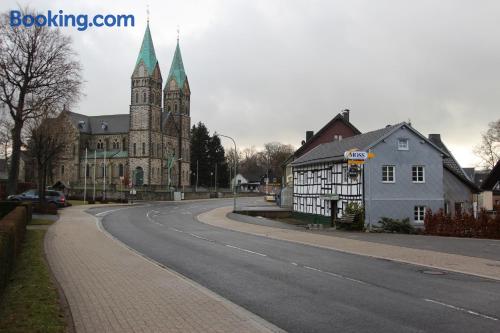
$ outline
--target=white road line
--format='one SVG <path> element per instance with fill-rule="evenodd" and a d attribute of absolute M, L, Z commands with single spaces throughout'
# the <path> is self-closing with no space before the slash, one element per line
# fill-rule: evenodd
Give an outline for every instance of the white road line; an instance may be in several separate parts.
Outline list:
<path fill-rule="evenodd" d="M 198 235 L 191 233 L 188 234 L 196 238 L 208 241 L 212 241 L 208 239 Z"/>
<path fill-rule="evenodd" d="M 260 253 L 249 250 L 234 246 L 227 244 L 224 246 L 236 249 L 249 253 L 255 254 L 260 256 L 267 257 L 267 255 L 265 254 Z"/>
<path fill-rule="evenodd" d="M 122 210 L 130 208 L 131 207 L 125 207 L 127 208 L 122 208 L 110 210 L 102 212 L 95 214 L 95 216 L 101 216 L 106 214 L 109 213 L 116 211 Z"/>
<path fill-rule="evenodd" d="M 177 232 L 184 233 L 186 233 L 184 231 L 171 227 L 169 228 Z"/>
<path fill-rule="evenodd" d="M 297 266 L 298 266 L 298 264 L 294 262 L 291 262 L 292 265 Z"/>
<path fill-rule="evenodd" d="M 491 320 L 496 321 L 500 320 L 500 319 L 483 314 L 470 310 L 452 305 L 434 300 L 430 299 L 424 299 L 425 301 L 444 306 L 455 310 L 464 312 L 473 315 L 481 317 L 487 319 Z"/>
<path fill-rule="evenodd" d="M 304 266 L 304 268 L 315 271 L 322 272 L 323 272 L 322 270 L 308 266 Z"/>

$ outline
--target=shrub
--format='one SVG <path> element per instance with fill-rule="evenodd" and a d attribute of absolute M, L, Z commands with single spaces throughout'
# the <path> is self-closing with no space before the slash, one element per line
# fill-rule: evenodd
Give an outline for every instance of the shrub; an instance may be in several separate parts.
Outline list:
<path fill-rule="evenodd" d="M 379 223 L 384 231 L 386 232 L 397 233 L 401 233 L 408 234 L 415 233 L 415 229 L 411 223 L 410 222 L 409 218 L 406 218 L 402 220 L 389 218 L 387 217 L 382 217 Z"/>
<path fill-rule="evenodd" d="M 346 207 L 346 214 L 353 215 L 355 216 L 352 224 L 345 226 L 350 230 L 364 230 L 365 225 L 364 212 L 364 207 L 358 203 L 356 202 L 349 202 L 347 206 Z"/>
<path fill-rule="evenodd" d="M 443 236 L 466 237 L 489 238 L 500 239 L 500 214 L 497 213 L 495 217 L 491 216 L 484 210 L 478 212 L 477 217 L 476 218 L 472 212 L 457 213 L 453 218 L 450 214 L 445 214 L 442 209 L 436 213 L 432 213 L 431 209 L 426 212 L 424 221 L 425 229 L 425 234 Z"/>

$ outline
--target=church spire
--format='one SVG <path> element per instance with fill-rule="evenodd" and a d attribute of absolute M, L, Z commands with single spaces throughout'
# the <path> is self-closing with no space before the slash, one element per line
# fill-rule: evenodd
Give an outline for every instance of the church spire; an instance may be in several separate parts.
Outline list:
<path fill-rule="evenodd" d="M 149 27 L 149 18 L 148 21 L 141 48 L 137 59 L 136 66 L 142 61 L 143 61 L 145 65 L 149 75 L 151 75 L 158 61 L 157 60 Z"/>
<path fill-rule="evenodd" d="M 182 89 L 186 80 L 187 76 L 186 76 L 184 68 L 180 49 L 179 44 L 179 38 L 177 38 L 177 44 L 173 59 L 167 80 L 167 84 L 171 81 L 172 77 L 175 80 L 179 89 Z"/>

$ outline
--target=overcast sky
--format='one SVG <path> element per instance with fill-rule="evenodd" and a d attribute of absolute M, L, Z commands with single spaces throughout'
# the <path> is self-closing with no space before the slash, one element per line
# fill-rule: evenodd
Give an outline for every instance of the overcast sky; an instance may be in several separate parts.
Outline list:
<path fill-rule="evenodd" d="M 192 123 L 204 122 L 209 129 L 234 137 L 240 147 L 261 146 L 266 142 L 277 141 L 298 146 L 308 130 L 318 130 L 345 107 L 351 109 L 351 122 L 363 132 L 373 130 L 389 124 L 410 120 L 415 128 L 425 135 L 438 132 L 463 167 L 474 165 L 477 161 L 472 152 L 487 124 L 500 117 L 500 1 L 402 1 L 355 1 L 311 0 L 293 1 L 257 0 L 235 1 L 130 1 L 45 1 L 3 0 L 0 5 L 2 11 L 16 8 L 16 4 L 29 5 L 41 12 L 62 10 L 74 14 L 134 14 L 136 27 L 122 28 L 92 28 L 82 33 L 73 28 L 63 28 L 64 32 L 71 35 L 83 66 L 84 96 L 74 110 L 89 115 L 125 113 L 129 112 L 130 78 L 140 47 L 146 23 L 146 5 L 150 7 L 150 26 L 157 56 L 164 79 L 168 74 L 176 42 L 176 30 L 179 25 L 181 50 L 192 93 L 191 102 Z"/>

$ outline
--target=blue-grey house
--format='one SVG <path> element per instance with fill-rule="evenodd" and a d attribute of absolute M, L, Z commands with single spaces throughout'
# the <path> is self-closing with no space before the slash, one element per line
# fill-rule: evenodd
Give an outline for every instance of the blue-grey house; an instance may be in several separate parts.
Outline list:
<path fill-rule="evenodd" d="M 374 225 L 383 217 L 403 219 L 408 217 L 416 225 L 423 224 L 426 209 L 430 208 L 434 211 L 443 208 L 445 200 L 443 159 L 450 157 L 448 153 L 414 129 L 411 125 L 403 122 L 395 125 L 318 146 L 296 160 L 292 163 L 294 180 L 293 201 L 293 213 L 305 217 L 314 217 L 316 221 L 329 224 L 335 217 L 342 217 L 348 202 L 357 202 L 365 206 L 366 225 Z M 345 152 L 353 149 L 372 152 L 376 155 L 364 164 L 354 168 L 349 166 L 344 156 Z"/>

